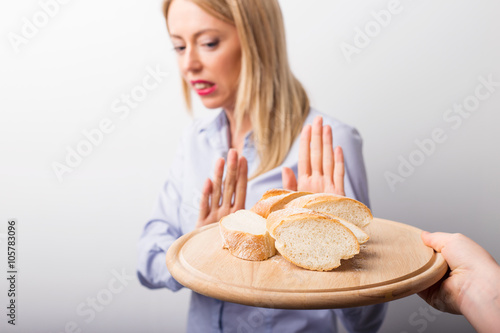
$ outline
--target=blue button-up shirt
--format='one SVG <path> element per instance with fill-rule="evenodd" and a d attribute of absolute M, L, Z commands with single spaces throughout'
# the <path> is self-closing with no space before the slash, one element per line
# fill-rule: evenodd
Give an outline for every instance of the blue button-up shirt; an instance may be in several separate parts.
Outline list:
<path fill-rule="evenodd" d="M 216 160 L 221 157 L 226 158 L 229 148 L 229 124 L 224 111 L 220 111 L 215 117 L 195 120 L 185 132 L 161 193 L 155 210 L 152 217 L 146 224 L 138 245 L 139 258 L 137 274 L 141 283 L 148 288 L 166 288 L 176 291 L 183 287 L 170 274 L 165 263 L 166 252 L 173 242 L 182 235 L 193 230 L 198 217 L 202 186 L 207 178 L 212 178 Z M 188 332 L 337 332 L 336 316 L 339 317 L 349 332 L 376 332 L 381 325 L 387 309 L 385 304 L 354 308 L 330 310 L 289 310 L 252 307 L 218 300 L 192 292 L 187 327 Z M 362 140 L 356 129 L 311 108 L 305 124 L 312 124 L 314 118 L 319 115 L 323 116 L 323 123 L 332 126 L 333 144 L 343 147 L 345 166 L 345 195 L 354 198 L 369 206 L 366 174 L 362 154 Z M 246 209 L 252 207 L 266 190 L 273 188 L 282 188 L 281 167 L 288 166 L 297 174 L 299 139 L 298 137 L 281 166 L 275 168 L 249 181 L 247 186 Z M 242 153 L 248 161 L 249 175 L 253 174 L 260 162 L 250 133 L 246 136 Z"/>

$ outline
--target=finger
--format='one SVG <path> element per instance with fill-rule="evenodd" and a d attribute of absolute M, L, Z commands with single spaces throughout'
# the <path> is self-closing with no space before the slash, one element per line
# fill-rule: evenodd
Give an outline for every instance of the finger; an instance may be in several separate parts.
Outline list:
<path fill-rule="evenodd" d="M 282 178 L 283 188 L 288 190 L 297 191 L 297 181 L 294 173 L 292 169 L 287 167 L 283 167 L 282 170 Z"/>
<path fill-rule="evenodd" d="M 314 120 L 312 128 L 311 139 L 311 164 L 312 174 L 316 174 L 323 175 L 323 168 L 322 161 L 323 157 L 322 150 L 322 117 L 318 115 Z"/>
<path fill-rule="evenodd" d="M 449 241 L 451 238 L 452 234 L 440 232 L 430 233 L 426 231 L 421 232 L 421 237 L 425 245 L 426 245 L 433 248 L 436 252 L 441 252 L 442 250 Z"/>
<path fill-rule="evenodd" d="M 336 185 L 334 182 L 333 175 L 336 160 L 334 158 L 334 154 L 332 138 L 332 131 L 330 125 L 325 125 L 327 126 L 323 126 L 323 161 L 322 159 L 323 167 L 323 171 L 324 177 L 327 183 L 332 183 Z"/>
<path fill-rule="evenodd" d="M 246 196 L 247 185 L 248 175 L 248 166 L 246 158 L 242 155 L 239 160 L 238 172 L 238 176 L 237 180 L 234 207 L 234 211 L 245 208 Z"/>
<path fill-rule="evenodd" d="M 225 162 L 223 158 L 219 158 L 216 163 L 215 167 L 213 184 L 213 188 L 211 200 L 211 205 L 212 209 L 218 209 L 220 204 L 221 190 L 223 173 L 224 171 L 224 166 Z"/>
<path fill-rule="evenodd" d="M 459 233 L 449 234 L 451 233 L 436 232 L 434 233 L 422 232 L 422 239 L 426 245 L 434 248 L 437 252 L 441 252 L 442 256 L 447 262 L 450 268 L 453 270 L 458 267 L 468 267 L 469 270 L 473 270 L 477 267 L 484 267 L 492 264 L 496 267 L 498 267 L 494 258 L 481 246 L 466 236 Z"/>
<path fill-rule="evenodd" d="M 443 280 L 443 279 L 447 277 L 445 273 L 445 275 L 442 279 L 433 285 L 426 289 L 416 294 L 424 300 L 430 305 L 432 305 L 433 299 L 438 293 L 441 287 Z"/>
<path fill-rule="evenodd" d="M 311 125 L 305 125 L 301 133 L 299 149 L 298 173 L 299 177 L 303 176 L 307 176 L 311 175 L 310 154 L 310 149 L 311 135 L 312 129 Z"/>
<path fill-rule="evenodd" d="M 421 237 L 425 245 L 433 248 L 436 252 L 440 252 L 442 256 L 452 271 L 463 265 L 472 267 L 481 256 L 478 256 L 471 252 L 466 241 L 458 239 L 458 243 L 456 238 L 462 235 L 440 232 L 430 233 L 423 230 Z"/>
<path fill-rule="evenodd" d="M 420 292 L 418 294 L 421 298 L 425 300 L 428 304 L 437 309 L 441 311 L 446 312 L 457 314 L 461 314 L 452 295 L 448 294 L 447 289 L 449 286 L 449 280 L 447 281 L 449 277 L 449 272 L 447 272 L 439 281 L 427 289 Z"/>
<path fill-rule="evenodd" d="M 226 177 L 224 181 L 223 197 L 221 206 L 225 208 L 229 208 L 232 204 L 232 200 L 236 185 L 236 180 L 238 168 L 238 152 L 234 149 L 230 149 L 228 153 L 227 160 L 227 166 Z"/>
<path fill-rule="evenodd" d="M 208 216 L 210 212 L 209 199 L 210 195 L 212 192 L 212 181 L 209 179 L 207 179 L 204 184 L 202 190 L 202 196 L 200 202 L 200 208 L 199 219 L 204 219 Z"/>
<path fill-rule="evenodd" d="M 338 145 L 335 149 L 334 156 L 334 172 L 333 179 L 335 187 L 337 194 L 345 195 L 344 186 L 345 165 L 344 164 L 343 149 L 339 146 Z"/>

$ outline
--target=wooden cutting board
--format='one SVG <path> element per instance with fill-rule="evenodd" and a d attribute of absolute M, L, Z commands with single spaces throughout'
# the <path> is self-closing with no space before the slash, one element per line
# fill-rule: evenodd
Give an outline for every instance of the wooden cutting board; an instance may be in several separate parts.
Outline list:
<path fill-rule="evenodd" d="M 247 261 L 235 257 L 223 248 L 218 223 L 211 224 L 187 234 L 176 240 L 167 252 L 167 266 L 173 277 L 180 283 L 198 293 L 225 301 L 260 307 L 298 309 L 340 308 L 367 305 L 385 302 L 408 296 L 423 290 L 440 280 L 446 272 L 448 267 L 442 256 L 423 244 L 420 237 L 421 230 L 405 224 L 376 218 L 365 230 L 370 236 L 370 240 L 361 247 L 361 252 L 352 259 L 343 260 L 339 268 L 326 272 L 310 271 L 294 265 L 278 255 L 264 261 Z"/>

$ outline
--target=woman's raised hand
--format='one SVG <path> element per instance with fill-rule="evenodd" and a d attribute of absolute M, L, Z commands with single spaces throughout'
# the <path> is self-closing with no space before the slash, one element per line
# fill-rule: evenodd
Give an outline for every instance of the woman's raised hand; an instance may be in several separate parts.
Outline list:
<path fill-rule="evenodd" d="M 227 158 L 227 167 L 226 178 L 222 181 L 225 161 L 221 157 L 216 163 L 213 181 L 208 178 L 205 182 L 202 192 L 202 197 L 200 203 L 200 212 L 198 220 L 196 224 L 196 228 L 215 222 L 218 222 L 222 217 L 245 207 L 248 168 L 246 158 L 242 156 L 238 158 L 238 152 L 234 149 L 230 149 Z"/>
<path fill-rule="evenodd" d="M 303 128 L 300 139 L 298 169 L 298 182 L 291 168 L 283 167 L 282 174 L 283 187 L 290 190 L 311 192 L 316 193 L 332 193 L 341 195 L 345 195 L 344 188 L 344 162 L 342 149 L 338 146 L 333 150 L 332 128 L 328 125 L 323 126 L 323 120 L 320 115 L 314 119 L 313 125 L 307 125 Z"/>

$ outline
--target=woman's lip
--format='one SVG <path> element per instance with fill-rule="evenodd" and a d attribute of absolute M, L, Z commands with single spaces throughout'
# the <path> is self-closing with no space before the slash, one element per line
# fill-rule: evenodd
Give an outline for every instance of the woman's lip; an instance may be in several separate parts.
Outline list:
<path fill-rule="evenodd" d="M 195 81 L 191 81 L 189 82 L 193 85 L 197 83 L 204 83 L 211 84 L 215 84 L 214 82 L 202 80 L 193 80 Z"/>
<path fill-rule="evenodd" d="M 192 80 L 194 81 L 190 81 L 194 90 L 200 95 L 206 95 L 210 94 L 216 90 L 216 84 L 212 82 L 204 80 Z M 209 84 L 212 86 L 202 89 L 196 89 L 194 85 L 198 83 Z"/>
<path fill-rule="evenodd" d="M 196 92 L 200 95 L 207 95 L 213 93 L 216 89 L 217 87 L 214 83 L 213 86 L 203 89 L 195 89 Z"/>

